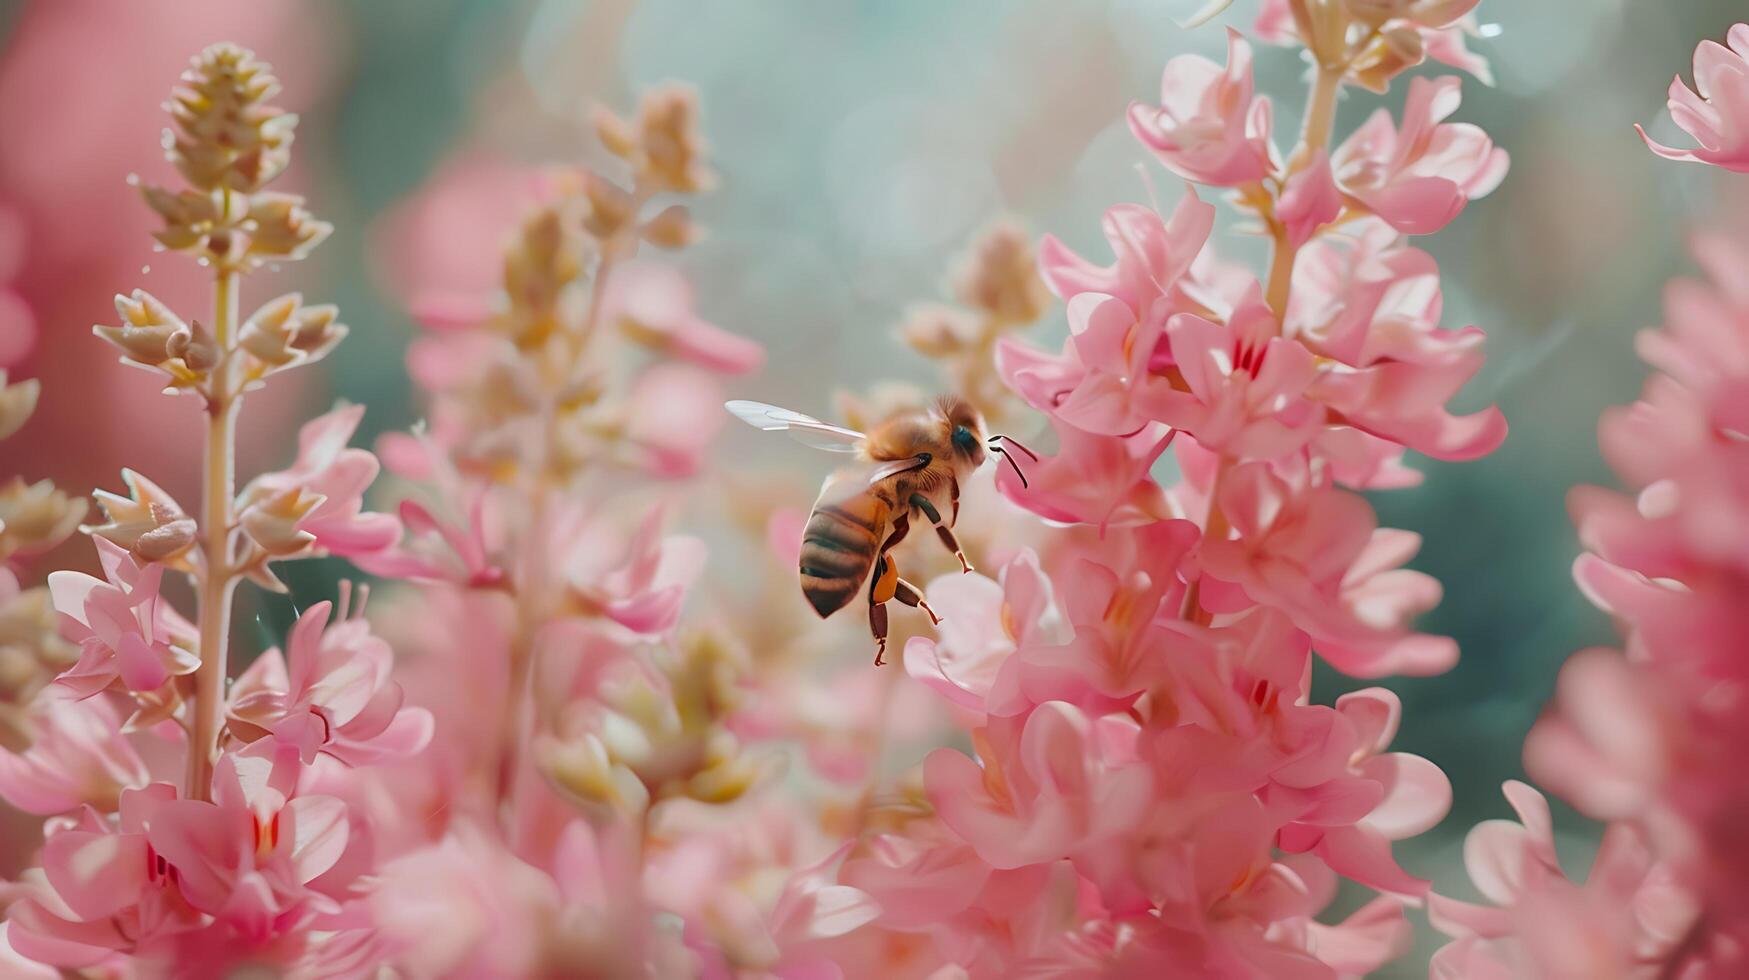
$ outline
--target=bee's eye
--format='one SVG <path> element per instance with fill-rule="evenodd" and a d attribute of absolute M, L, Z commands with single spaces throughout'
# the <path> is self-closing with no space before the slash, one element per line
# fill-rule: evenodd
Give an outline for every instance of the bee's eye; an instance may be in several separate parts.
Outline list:
<path fill-rule="evenodd" d="M 968 427 L 962 426 L 956 426 L 952 435 L 952 439 L 955 449 L 962 454 L 969 455 L 973 454 L 978 445 L 978 440 Z"/>

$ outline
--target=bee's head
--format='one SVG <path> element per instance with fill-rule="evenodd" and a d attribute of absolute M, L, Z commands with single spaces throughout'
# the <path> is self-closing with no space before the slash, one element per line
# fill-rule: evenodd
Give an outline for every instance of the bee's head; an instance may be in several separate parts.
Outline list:
<path fill-rule="evenodd" d="M 962 400 L 947 397 L 938 404 L 940 414 L 947 424 L 955 463 L 973 470 L 982 464 L 985 458 L 985 441 L 983 419 L 977 409 Z"/>

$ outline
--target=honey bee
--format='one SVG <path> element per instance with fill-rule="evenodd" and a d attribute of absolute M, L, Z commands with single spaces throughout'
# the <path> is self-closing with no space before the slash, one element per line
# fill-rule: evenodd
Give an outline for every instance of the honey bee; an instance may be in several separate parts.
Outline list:
<path fill-rule="evenodd" d="M 983 419 L 976 409 L 962 400 L 945 397 L 926 409 L 894 415 L 865 434 L 775 406 L 753 401 L 729 401 L 724 407 L 742 421 L 765 431 L 783 431 L 804 444 L 828 451 L 857 454 L 858 462 L 828 475 L 806 524 L 798 566 L 803 595 L 823 619 L 843 608 L 866 578 L 870 627 L 877 644 L 874 666 L 883 665 L 888 633 L 887 601 L 894 599 L 925 611 L 934 623 L 941 622 L 916 586 L 901 577 L 892 549 L 906 537 L 914 515 L 932 524 L 940 541 L 959 560 L 963 573 L 973 570 L 952 530 L 959 512 L 960 481 L 984 463 L 987 451 L 1006 457 L 1024 484 L 1025 476 L 1004 447 L 1004 441 L 1032 457 L 1031 453 L 1007 436 L 985 436 Z"/>

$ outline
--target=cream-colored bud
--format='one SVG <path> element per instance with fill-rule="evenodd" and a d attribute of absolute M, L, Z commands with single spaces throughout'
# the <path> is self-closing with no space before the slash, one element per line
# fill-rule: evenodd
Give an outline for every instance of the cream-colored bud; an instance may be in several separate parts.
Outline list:
<path fill-rule="evenodd" d="M 636 135 L 628 122 L 606 107 L 597 106 L 591 114 L 591 122 L 597 138 L 609 152 L 623 159 L 629 159 L 635 154 L 638 148 Z"/>
<path fill-rule="evenodd" d="M 955 293 L 960 301 L 1008 324 L 1028 324 L 1041 317 L 1050 298 L 1037 271 L 1037 259 L 1029 237 L 1020 226 L 1012 222 L 1003 222 L 991 228 L 972 245 L 955 278 Z"/>
<path fill-rule="evenodd" d="M 603 242 L 616 239 L 626 231 L 636 219 L 635 201 L 630 193 L 600 175 L 589 173 L 582 177 L 582 196 L 588 207 L 583 219 L 583 227 L 590 235 Z"/>
<path fill-rule="evenodd" d="M 976 340 L 979 324 L 976 318 L 958 309 L 938 304 L 926 304 L 913 308 L 900 328 L 901 336 L 908 346 L 928 357 L 940 358 L 963 352 Z"/>
<path fill-rule="evenodd" d="M 167 104 L 177 129 L 166 133 L 166 153 L 185 179 L 197 190 L 227 190 L 251 193 L 279 175 L 287 165 L 297 117 L 267 103 L 280 89 L 266 64 L 256 60 L 252 53 L 230 44 L 215 44 L 196 56 Z"/>
<path fill-rule="evenodd" d="M 300 487 L 262 494 L 243 508 L 240 521 L 246 534 L 268 555 L 280 558 L 305 552 L 315 539 L 310 533 L 299 529 L 298 524 L 326 498 L 322 494 L 311 493 Z"/>
<path fill-rule="evenodd" d="M 76 530 L 87 509 L 87 502 L 82 498 L 73 498 L 61 491 L 49 479 L 27 484 L 22 478 L 14 478 L 0 488 L 0 559 L 45 551 L 64 540 Z"/>
<path fill-rule="evenodd" d="M 242 225 L 248 237 L 247 255 L 255 262 L 270 260 L 301 260 L 330 235 L 333 229 L 331 224 L 316 219 L 304 206 L 304 197 L 292 194 L 261 192 L 251 196 L 247 216 Z"/>
<path fill-rule="evenodd" d="M 688 86 L 672 84 L 659 87 L 646 94 L 639 106 L 639 152 L 637 161 L 640 179 L 654 190 L 682 193 L 694 193 L 708 188 L 715 181 L 706 161 L 707 150 L 699 131 L 699 111 L 696 91 Z"/>
<path fill-rule="evenodd" d="M 8 438 L 19 430 L 34 412 L 40 393 L 40 384 L 35 378 L 13 383 L 7 383 L 5 370 L 0 370 L 0 439 Z"/>
<path fill-rule="evenodd" d="M 130 296 L 115 296 L 115 306 L 122 319 L 120 326 L 95 325 L 93 329 L 97 335 L 120 350 L 126 359 L 145 365 L 156 366 L 174 357 L 169 350 L 172 336 L 190 331 L 188 325 L 156 297 L 142 290 L 135 290 Z"/>
<path fill-rule="evenodd" d="M 700 236 L 700 230 L 692 220 L 688 209 L 682 205 L 674 205 L 664 209 L 642 225 L 641 234 L 645 240 L 658 247 L 672 250 L 686 247 L 696 242 Z"/>
<path fill-rule="evenodd" d="M 1349 74 L 1356 83 L 1374 92 L 1383 93 L 1387 91 L 1391 80 L 1403 72 L 1421 63 L 1425 58 L 1424 43 L 1419 31 L 1411 27 L 1396 27 L 1384 31 L 1353 61 Z"/>

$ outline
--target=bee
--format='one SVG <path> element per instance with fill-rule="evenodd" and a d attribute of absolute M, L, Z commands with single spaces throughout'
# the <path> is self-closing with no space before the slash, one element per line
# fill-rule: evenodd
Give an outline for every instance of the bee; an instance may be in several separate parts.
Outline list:
<path fill-rule="evenodd" d="M 857 455 L 858 461 L 827 476 L 805 527 L 799 562 L 800 585 L 805 598 L 823 619 L 844 607 L 866 579 L 870 629 L 877 643 L 875 666 L 883 665 L 888 635 L 887 602 L 894 599 L 928 613 L 933 624 L 941 621 L 915 585 L 901 577 L 892 549 L 908 535 L 913 518 L 929 521 L 942 544 L 960 561 L 962 573 L 974 570 L 952 531 L 959 512 L 960 482 L 985 462 L 988 452 L 1004 456 L 1025 484 L 1025 476 L 1004 447 L 1004 442 L 1037 459 L 1007 436 L 985 436 L 983 418 L 973 406 L 957 398 L 943 398 L 926 409 L 897 414 L 864 433 L 827 423 L 800 413 L 755 401 L 730 401 L 724 406 L 732 415 L 763 431 L 783 431 L 812 448 Z"/>

